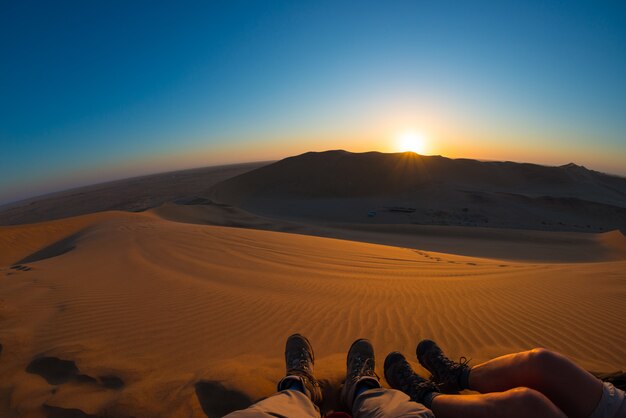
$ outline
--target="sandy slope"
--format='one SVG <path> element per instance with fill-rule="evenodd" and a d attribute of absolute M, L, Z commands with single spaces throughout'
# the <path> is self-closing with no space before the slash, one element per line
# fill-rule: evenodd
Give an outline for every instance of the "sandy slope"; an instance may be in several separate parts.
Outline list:
<path fill-rule="evenodd" d="M 320 222 L 310 219 L 294 221 L 263 217 L 230 205 L 198 199 L 193 205 L 167 203 L 150 211 L 162 218 L 178 222 L 258 229 L 342 239 L 403 247 L 416 248 L 461 255 L 517 261 L 570 262 L 580 262 L 626 260 L 626 237 L 618 230 L 601 233 L 564 232 L 451 226 L 400 224 L 383 224 Z"/>
<path fill-rule="evenodd" d="M 12 225 L 46 221 L 103 211 L 120 210 L 135 212 L 158 206 L 165 202 L 172 201 L 190 196 L 205 194 L 209 187 L 221 181 L 265 165 L 268 162 L 254 162 L 219 166 L 215 166 L 154 174 L 76 188 L 0 206 L 0 225 Z"/>
<path fill-rule="evenodd" d="M 107 416 L 205 416 L 271 393 L 282 372 L 282 352 L 285 337 L 298 330 L 310 338 L 316 349 L 318 375 L 336 385 L 342 374 L 347 347 L 357 337 L 370 337 L 377 351 L 379 367 L 388 351 L 400 350 L 411 356 L 418 338 L 435 338 L 454 356 L 466 355 L 477 361 L 511 351 L 542 345 L 564 352 L 588 368 L 604 370 L 626 369 L 626 276 L 626 261 L 567 264 L 511 262 L 450 255 L 395 247 L 276 232 L 172 222 L 151 213 L 136 214 L 109 212 L 41 224 L 0 228 L 0 344 L 0 416 L 46 416 L 70 408 Z M 24 371 L 32 360 L 41 355 L 74 361 L 79 372 L 66 367 L 65 374 L 84 375 L 54 386 L 39 375 Z M 618 236 L 607 236 L 608 245 L 623 245 Z M 111 380 L 124 383 L 116 389 L 106 387 Z M 9 268 L 19 261 L 32 270 Z"/>

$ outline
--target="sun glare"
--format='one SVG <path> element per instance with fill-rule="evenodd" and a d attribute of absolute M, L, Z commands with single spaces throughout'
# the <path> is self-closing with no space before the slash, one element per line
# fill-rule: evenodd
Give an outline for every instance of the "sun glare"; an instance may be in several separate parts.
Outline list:
<path fill-rule="evenodd" d="M 416 133 L 412 131 L 408 131 L 401 134 L 396 138 L 397 146 L 398 150 L 402 152 L 413 152 L 419 154 L 425 154 L 425 139 L 423 135 Z"/>

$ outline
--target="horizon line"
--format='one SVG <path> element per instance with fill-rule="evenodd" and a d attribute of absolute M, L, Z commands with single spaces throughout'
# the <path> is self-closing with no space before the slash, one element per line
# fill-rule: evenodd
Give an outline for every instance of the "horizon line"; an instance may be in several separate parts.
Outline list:
<path fill-rule="evenodd" d="M 49 192 L 41 194 L 35 194 L 27 197 L 0 203 L 0 210 L 7 209 L 7 206 L 23 204 L 35 199 L 53 197 L 54 195 L 107 184 L 153 176 L 208 168 L 233 166 L 245 164 L 266 163 L 271 164 L 288 158 L 292 158 L 312 153 L 344 152 L 352 154 L 365 154 L 369 153 L 390 154 L 414 154 L 420 157 L 439 157 L 454 160 L 471 160 L 481 162 L 496 162 L 520 164 L 528 164 L 540 166 L 557 168 L 572 165 L 602 174 L 626 179 L 626 175 L 595 170 L 584 165 L 578 164 L 572 161 L 568 163 L 557 165 L 540 164 L 527 161 L 521 161 L 498 159 L 488 159 L 457 157 L 449 157 L 439 154 L 421 154 L 411 151 L 384 152 L 375 150 L 358 152 L 341 149 L 330 149 L 321 151 L 308 151 L 282 158 L 267 160 L 252 160 L 219 164 L 195 166 L 171 170 L 159 171 L 150 171 L 143 174 L 133 175 L 126 177 L 114 177 L 91 183 L 81 184 L 53 190 Z"/>

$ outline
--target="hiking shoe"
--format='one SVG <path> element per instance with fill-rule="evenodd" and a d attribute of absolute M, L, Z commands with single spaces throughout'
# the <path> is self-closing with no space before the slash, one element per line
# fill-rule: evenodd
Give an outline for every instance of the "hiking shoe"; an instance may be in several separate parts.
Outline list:
<path fill-rule="evenodd" d="M 420 403 L 430 408 L 432 403 L 432 399 L 439 394 L 439 389 L 435 383 L 420 376 L 414 371 L 404 356 L 398 352 L 392 352 L 385 358 L 384 369 L 385 379 L 392 388 L 403 392 L 409 396 L 412 401 Z"/>
<path fill-rule="evenodd" d="M 294 334 L 287 338 L 285 349 L 286 375 L 278 384 L 278 392 L 287 389 L 292 385 L 294 380 L 300 381 L 305 394 L 316 404 L 321 403 L 322 397 L 322 393 L 319 383 L 315 378 L 313 373 L 314 359 L 314 355 L 312 347 L 308 339 L 299 334 Z"/>
<path fill-rule="evenodd" d="M 359 339 L 352 344 L 347 355 L 347 368 L 346 379 L 341 392 L 341 399 L 345 405 L 351 409 L 358 393 L 356 388 L 360 389 L 364 387 L 373 388 L 380 388 L 379 379 L 375 372 L 375 359 L 373 347 L 369 340 L 363 339 Z"/>
<path fill-rule="evenodd" d="M 432 374 L 431 378 L 440 388 L 443 393 L 457 393 L 464 389 L 468 389 L 468 381 L 471 368 L 468 364 L 469 360 L 464 357 L 460 357 L 460 362 L 457 363 L 446 357 L 441 349 L 434 341 L 428 340 L 422 340 L 418 345 L 416 349 L 417 358 L 420 364 Z"/>

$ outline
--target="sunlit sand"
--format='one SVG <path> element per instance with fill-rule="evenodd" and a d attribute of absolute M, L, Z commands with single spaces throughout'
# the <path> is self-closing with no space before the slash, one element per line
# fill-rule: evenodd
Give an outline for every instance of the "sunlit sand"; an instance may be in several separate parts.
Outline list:
<path fill-rule="evenodd" d="M 625 330 L 618 325 L 626 322 L 625 300 L 626 238 L 618 232 L 590 234 L 527 231 L 527 240 L 512 244 L 518 236 L 515 231 L 499 230 L 464 234 L 462 228 L 451 234 L 449 227 L 431 226 L 421 232 L 422 246 L 408 241 L 392 226 L 335 228 L 264 218 L 227 205 L 192 204 L 171 204 L 140 213 L 111 211 L 40 223 L 0 227 L 0 339 L 3 349 L 0 363 L 1 415 L 42 416 L 56 408 L 79 409 L 85 413 L 118 416 L 205 417 L 204 407 L 218 401 L 233 408 L 272 393 L 283 372 L 282 350 L 285 338 L 296 331 L 307 335 L 316 348 L 317 374 L 332 388 L 337 388 L 344 372 L 345 353 L 351 342 L 360 337 L 370 337 L 381 360 L 388 351 L 399 350 L 411 357 L 419 338 L 434 338 L 453 355 L 471 357 L 475 363 L 508 352 L 542 346 L 562 352 L 590 370 L 612 371 L 626 368 Z M 457 250 L 472 247 L 473 256 L 450 254 Z M 436 244 L 447 251 L 423 250 Z"/>

